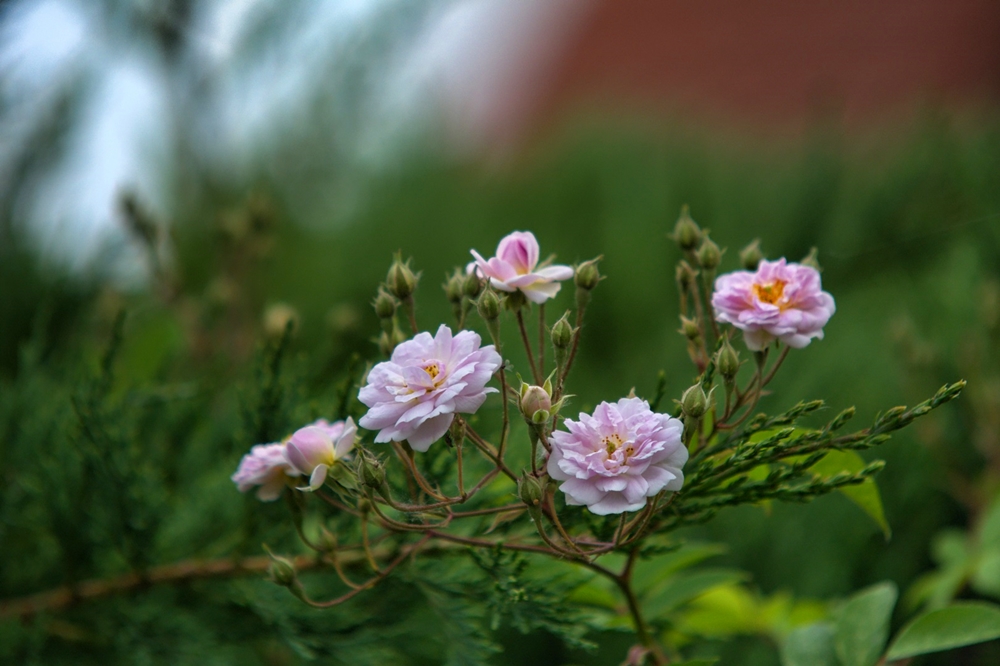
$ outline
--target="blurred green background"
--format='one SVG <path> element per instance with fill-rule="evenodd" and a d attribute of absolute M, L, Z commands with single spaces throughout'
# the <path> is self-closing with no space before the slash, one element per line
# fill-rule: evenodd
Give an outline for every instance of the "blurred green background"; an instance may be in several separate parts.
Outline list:
<path fill-rule="evenodd" d="M 201 152 L 213 124 L 198 126 L 200 80 L 182 26 L 194 24 L 198 3 L 174 3 L 169 11 L 110 1 L 94 12 L 108 32 L 146 45 L 168 77 L 170 133 L 143 177 L 122 179 L 108 208 L 114 229 L 86 260 L 69 260 L 51 244 L 75 240 L 69 223 L 40 237 L 32 200 L 41 194 L 87 116 L 78 110 L 89 79 L 76 78 L 48 103 L 49 116 L 6 153 L 0 209 L 0 598 L 18 597 L 69 582 L 182 559 L 258 554 L 261 540 L 293 544 L 281 506 L 263 505 L 236 492 L 228 478 L 248 446 L 336 408 L 354 355 L 375 359 L 378 325 L 369 304 L 397 249 L 422 273 L 416 316 L 424 329 L 452 318 L 439 284 L 476 249 L 486 254 L 511 230 L 532 230 L 546 253 L 567 264 L 600 255 L 603 280 L 594 298 L 573 380 L 571 413 L 628 393 L 651 396 L 662 368 L 672 398 L 695 379 L 678 328 L 673 271 L 680 254 L 668 236 L 683 203 L 726 251 L 722 269 L 737 269 L 737 250 L 758 237 L 767 256 L 797 260 L 818 246 L 824 285 L 838 303 L 824 340 L 790 356 L 761 407 L 776 413 L 801 399 L 824 398 L 834 411 L 857 404 L 859 423 L 892 405 L 916 403 L 947 381 L 969 379 L 967 394 L 874 452 L 889 464 L 878 478 L 892 539 L 839 494 L 810 504 L 729 510 L 684 537 L 726 544 L 714 564 L 748 571 L 751 590 L 830 600 L 881 580 L 894 580 L 904 592 L 932 571 L 955 569 L 950 595 L 999 598 L 988 584 L 975 584 L 975 527 L 997 494 L 1000 468 L 1000 117 L 994 112 L 960 113 L 930 104 L 901 122 L 860 131 L 831 120 L 810 120 L 805 130 L 778 138 L 699 122 L 682 113 L 649 119 L 581 113 L 502 160 L 457 158 L 438 147 L 440 125 L 424 125 L 391 151 L 392 161 L 374 166 L 345 146 L 364 118 L 367 67 L 388 60 L 439 5 L 383 6 L 358 42 L 340 52 L 321 93 L 310 92 L 263 147 L 250 148 L 237 165 Z M 0 657 L 12 663 L 296 663 L 311 654 L 322 663 L 340 663 L 358 650 L 374 663 L 444 663 L 434 621 L 393 629 L 412 607 L 402 588 L 388 586 L 327 617 L 304 614 L 277 588 L 255 579 L 148 589 L 20 622 L 0 620 Z M 597 653 L 572 652 L 544 633 L 522 639 L 508 626 L 497 633 L 507 652 L 490 658 L 495 664 L 618 663 L 628 639 L 608 631 Z M 291 305 L 299 321 L 273 411 L 260 417 L 269 379 L 264 345 L 280 314 L 274 305 Z M 772 639 L 752 635 L 702 642 L 726 664 L 778 664 Z M 919 661 L 924 664 L 997 664 L 998 646 L 990 644 Z M 243 58 L 251 59 L 303 4 L 251 31 Z M 104 383 L 99 368 L 120 311 L 127 312 L 113 375 Z M 5 77 L 6 120 L 17 115 L 15 67 Z M 948 555 L 946 536 L 969 532 L 963 556 Z M 95 464 L 86 451 L 104 441 L 118 458 Z M 569 289 L 547 306 L 550 324 L 572 301 Z M 919 593 L 897 608 L 896 627 L 918 607 Z M 32 3 L 11 3 L 0 17 L 9 24 Z"/>

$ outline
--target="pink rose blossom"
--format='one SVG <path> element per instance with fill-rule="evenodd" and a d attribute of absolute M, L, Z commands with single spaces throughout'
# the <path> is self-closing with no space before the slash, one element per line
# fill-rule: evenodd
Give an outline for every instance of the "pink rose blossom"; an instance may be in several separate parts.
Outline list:
<path fill-rule="evenodd" d="M 554 431 L 549 439 L 552 449 L 547 465 L 549 475 L 561 483 L 560 488 L 566 495 L 566 503 L 572 505 L 586 505 L 594 514 L 603 515 L 640 510 L 649 498 L 664 490 L 680 491 L 684 480 L 681 469 L 689 457 L 681 438 L 684 425 L 678 419 L 651 411 L 647 402 L 638 398 L 623 398 L 616 404 L 602 402 L 594 411 L 593 416 L 581 412 L 578 422 L 566 418 L 567 431 Z"/>
<path fill-rule="evenodd" d="M 804 348 L 814 338 L 823 339 L 823 328 L 835 311 L 834 298 L 822 289 L 819 272 L 812 267 L 787 262 L 782 258 L 775 262 L 761 260 L 756 272 L 738 271 L 720 276 L 716 279 L 712 302 L 717 321 L 731 324 L 744 331 L 744 336 L 748 349 L 760 351 L 777 339 L 794 348 Z"/>
<path fill-rule="evenodd" d="M 534 235 L 530 232 L 519 232 L 515 231 L 503 238 L 497 247 L 496 256 L 486 260 L 475 250 L 471 250 L 477 268 L 481 276 L 489 279 L 495 289 L 507 292 L 521 291 L 528 300 L 537 303 L 543 303 L 557 294 L 561 287 L 559 281 L 570 279 L 575 274 L 571 267 L 563 265 L 555 265 L 538 267 L 539 255 L 539 245 Z"/>
<path fill-rule="evenodd" d="M 344 421 L 338 421 L 331 424 L 321 419 L 310 425 L 297 430 L 286 442 L 286 457 L 296 471 L 308 477 L 310 482 L 308 486 L 300 489 L 314 491 L 322 486 L 330 469 L 336 462 L 348 459 L 355 442 L 357 428 L 350 416 Z"/>
<path fill-rule="evenodd" d="M 481 347 L 480 335 L 470 331 L 461 331 L 455 336 L 446 325 L 441 325 L 434 337 L 425 331 L 396 347 L 389 361 L 377 364 L 369 373 L 367 385 L 361 389 L 359 398 L 370 410 L 358 421 L 363 428 L 379 431 L 374 442 L 407 441 L 414 450 L 424 452 L 447 431 L 457 413 L 475 413 L 484 402 L 488 393 L 497 391 L 485 386 L 501 364 L 501 358 L 492 345 Z"/>
<path fill-rule="evenodd" d="M 256 486 L 260 486 L 256 494 L 261 501 L 272 501 L 277 499 L 290 478 L 299 475 L 291 466 L 285 455 L 285 445 L 280 443 L 253 446 L 250 452 L 243 457 L 236 472 L 230 477 L 237 485 L 240 492 L 245 492 Z"/>

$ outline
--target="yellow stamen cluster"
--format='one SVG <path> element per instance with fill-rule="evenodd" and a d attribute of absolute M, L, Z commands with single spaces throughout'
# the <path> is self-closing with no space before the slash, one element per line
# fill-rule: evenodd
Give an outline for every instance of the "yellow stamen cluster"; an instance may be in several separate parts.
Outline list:
<path fill-rule="evenodd" d="M 616 433 L 602 439 L 602 444 L 604 445 L 608 455 L 612 455 L 623 443 L 622 437 Z"/>
<path fill-rule="evenodd" d="M 760 302 L 771 304 L 777 304 L 782 298 L 786 281 L 780 280 L 774 280 L 774 281 L 762 284 L 753 284 L 753 291 Z"/>

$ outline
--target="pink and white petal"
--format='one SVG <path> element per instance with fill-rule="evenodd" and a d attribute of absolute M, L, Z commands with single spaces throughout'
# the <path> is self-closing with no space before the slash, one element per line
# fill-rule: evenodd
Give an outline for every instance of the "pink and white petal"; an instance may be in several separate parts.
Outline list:
<path fill-rule="evenodd" d="M 598 502 L 604 498 L 607 493 L 598 489 L 595 484 L 588 480 L 572 478 L 563 482 L 560 486 L 560 490 L 566 494 L 571 496 L 581 504 L 591 505 Z"/>
<path fill-rule="evenodd" d="M 631 511 L 636 511 L 644 507 L 646 503 L 645 498 L 639 503 L 629 503 L 622 493 L 608 493 L 602 500 L 588 507 L 591 512 L 598 515 L 605 515 L 618 514 Z"/>
<path fill-rule="evenodd" d="M 767 347 L 774 338 L 771 334 L 764 330 L 744 330 L 744 340 L 747 348 L 753 351 L 760 351 Z"/>
<path fill-rule="evenodd" d="M 562 281 L 570 279 L 574 276 L 574 271 L 572 267 L 563 265 L 553 265 L 537 269 L 533 272 L 537 275 L 546 280 Z"/>
<path fill-rule="evenodd" d="M 454 414 L 442 414 L 433 418 L 429 419 L 421 424 L 406 438 L 410 445 L 415 451 L 426 452 L 431 445 L 442 437 L 448 429 L 454 419 Z"/>
<path fill-rule="evenodd" d="M 522 291 L 527 299 L 537 304 L 541 304 L 553 297 L 560 291 L 561 285 L 557 283 L 536 283 L 528 287 L 522 288 Z"/>
<path fill-rule="evenodd" d="M 313 471 L 310 477 L 310 482 L 308 486 L 298 488 L 299 490 L 306 491 L 314 491 L 321 487 L 325 481 L 329 467 L 324 464 L 322 465 L 318 465 Z"/>

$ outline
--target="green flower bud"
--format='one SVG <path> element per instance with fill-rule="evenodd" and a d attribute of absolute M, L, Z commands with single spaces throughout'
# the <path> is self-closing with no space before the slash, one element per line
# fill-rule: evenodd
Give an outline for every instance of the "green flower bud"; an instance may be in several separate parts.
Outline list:
<path fill-rule="evenodd" d="M 373 303 L 373 306 L 377 316 L 381 320 L 391 319 L 395 314 L 397 305 L 396 300 L 384 288 L 380 286 L 376 297 Z"/>
<path fill-rule="evenodd" d="M 464 419 L 460 418 L 455 418 L 449 428 L 447 435 L 451 445 L 459 447 L 463 445 L 466 435 L 466 423 Z"/>
<path fill-rule="evenodd" d="M 363 452 L 358 458 L 358 475 L 364 485 L 374 489 L 381 488 L 385 481 L 385 474 L 384 465 L 377 458 L 371 457 Z"/>
<path fill-rule="evenodd" d="M 519 290 L 506 294 L 503 300 L 505 308 L 511 312 L 515 312 L 526 306 L 528 302 L 525 295 Z"/>
<path fill-rule="evenodd" d="M 408 298 L 414 293 L 419 278 L 412 270 L 409 266 L 409 259 L 405 263 L 401 259 L 401 255 L 397 253 L 387 275 L 386 285 L 391 294 L 400 300 L 404 300 Z"/>
<path fill-rule="evenodd" d="M 518 483 L 518 492 L 521 500 L 530 507 L 539 507 L 544 494 L 544 486 L 539 478 L 529 475 L 525 470 L 521 476 Z"/>
<path fill-rule="evenodd" d="M 579 288 L 589 291 L 594 289 L 602 278 L 597 267 L 597 263 L 601 257 L 582 262 L 576 269 L 574 277 L 575 285 Z"/>
<path fill-rule="evenodd" d="M 702 243 L 698 250 L 697 254 L 698 264 L 707 270 L 714 270 L 721 262 L 722 253 L 719 247 L 706 234 Z"/>
<path fill-rule="evenodd" d="M 715 359 L 717 370 L 727 383 L 731 383 L 737 374 L 740 366 L 739 355 L 730 343 L 727 336 L 723 341 L 722 345 L 716 355 Z"/>
<path fill-rule="evenodd" d="M 269 549 L 268 554 L 271 560 L 268 570 L 268 575 L 273 582 L 284 587 L 291 587 L 297 583 L 297 576 L 294 563 L 287 558 L 273 554 Z"/>
<path fill-rule="evenodd" d="M 465 296 L 473 300 L 477 298 L 482 290 L 483 286 L 483 280 L 478 276 L 477 272 L 474 270 L 465 276 L 463 286 Z"/>
<path fill-rule="evenodd" d="M 553 326 L 551 332 L 551 337 L 553 345 L 557 350 L 565 350 L 569 348 L 572 342 L 573 334 L 573 328 L 568 320 L 568 311 Z"/>
<path fill-rule="evenodd" d="M 682 250 L 687 251 L 694 250 L 700 243 L 702 236 L 702 232 L 698 225 L 690 216 L 688 206 L 684 205 L 675 226 L 673 234 L 673 238 Z"/>
<path fill-rule="evenodd" d="M 697 339 L 700 335 L 700 329 L 698 323 L 694 320 L 682 315 L 680 317 L 681 323 L 681 327 L 679 330 L 686 338 L 693 341 Z"/>
<path fill-rule="evenodd" d="M 477 303 L 477 308 L 480 315 L 486 322 L 497 321 L 500 311 L 500 304 L 499 299 L 493 290 L 486 290 L 480 296 Z"/>
<path fill-rule="evenodd" d="M 708 409 L 708 399 L 700 383 L 698 383 L 686 390 L 682 396 L 681 403 L 682 410 L 685 416 L 697 419 L 706 413 Z"/>
<path fill-rule="evenodd" d="M 550 394 L 543 387 L 534 385 L 529 385 L 525 383 L 521 386 L 519 405 L 522 414 L 529 422 L 538 424 L 546 422 L 550 417 L 552 410 L 552 403 Z"/>
<path fill-rule="evenodd" d="M 453 304 L 459 304 L 462 302 L 464 289 L 464 278 L 457 268 L 442 286 L 443 286 L 447 300 Z"/>
<path fill-rule="evenodd" d="M 808 255 L 799 262 L 803 265 L 812 267 L 818 271 L 822 270 L 818 260 L 818 250 L 816 247 L 812 247 Z"/>
<path fill-rule="evenodd" d="M 760 247 L 760 240 L 755 238 L 752 242 L 742 249 L 739 253 L 740 262 L 744 269 L 751 271 L 755 271 L 761 261 L 764 257 Z"/>

